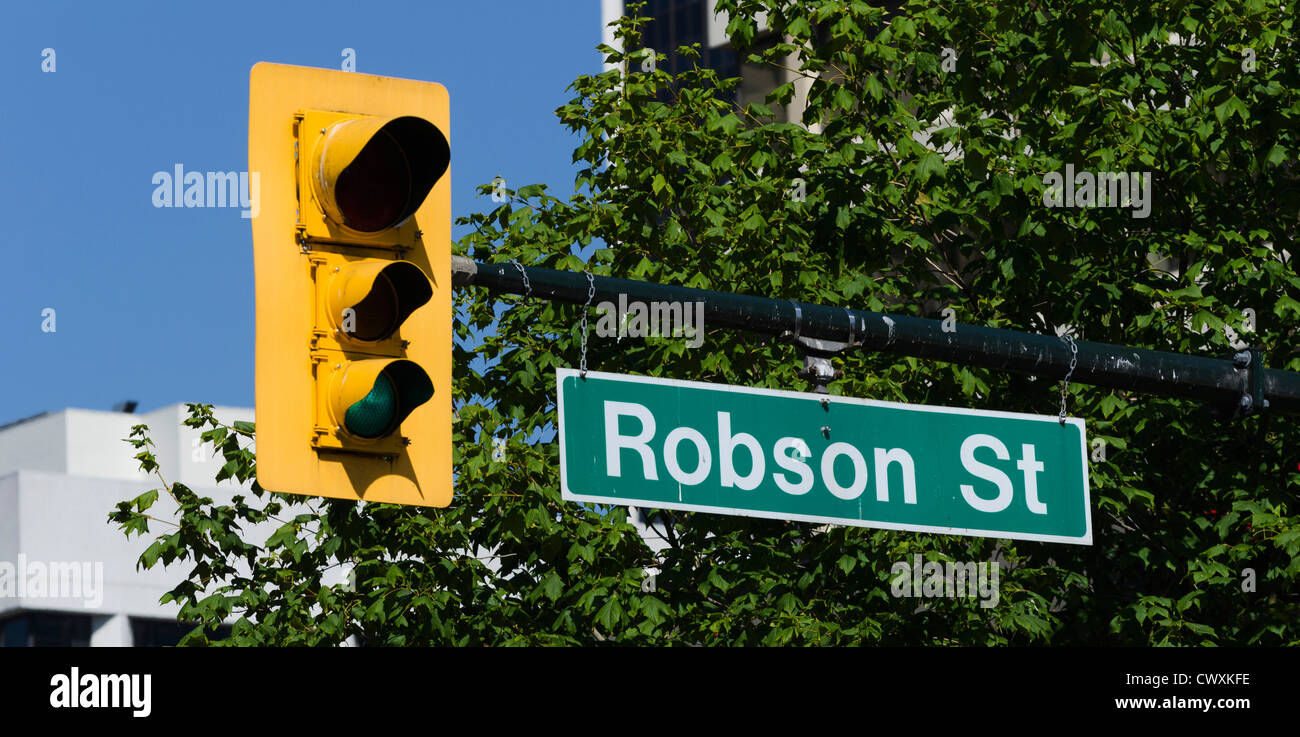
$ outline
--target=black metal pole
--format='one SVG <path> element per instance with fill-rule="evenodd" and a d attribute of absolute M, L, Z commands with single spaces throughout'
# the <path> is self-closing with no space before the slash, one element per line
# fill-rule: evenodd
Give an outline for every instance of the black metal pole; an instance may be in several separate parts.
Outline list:
<path fill-rule="evenodd" d="M 528 289 L 519 268 L 512 264 L 487 264 L 453 256 L 453 285 L 476 285 L 495 291 L 582 305 L 588 302 L 589 283 L 595 285 L 591 305 L 620 298 L 650 302 L 703 302 L 704 324 L 772 335 L 795 333 L 807 338 L 849 343 L 863 349 L 1062 379 L 1069 372 L 1072 350 L 1058 337 L 955 323 L 945 332 L 942 321 L 608 277 L 593 277 L 590 283 L 586 274 L 526 266 Z M 1070 381 L 1158 395 L 1196 399 L 1219 407 L 1258 411 L 1260 404 L 1274 412 L 1300 414 L 1300 373 L 1263 368 L 1258 351 L 1243 351 L 1233 359 L 1219 359 L 1077 340 L 1077 362 Z"/>

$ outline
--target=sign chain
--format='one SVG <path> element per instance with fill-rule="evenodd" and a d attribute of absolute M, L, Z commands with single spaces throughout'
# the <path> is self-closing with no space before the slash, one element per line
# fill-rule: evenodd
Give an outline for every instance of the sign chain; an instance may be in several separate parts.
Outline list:
<path fill-rule="evenodd" d="M 587 369 L 587 355 L 588 333 L 587 314 L 595 294 L 594 276 L 588 271 L 584 271 L 588 281 L 588 290 L 587 301 L 582 312 L 581 323 L 581 343 L 580 374 L 581 378 L 585 380 Z"/>
<path fill-rule="evenodd" d="M 1068 371 L 1061 384 L 1060 395 L 1061 402 L 1060 406 L 1059 419 L 1061 425 L 1065 424 L 1067 416 L 1066 409 L 1069 381 L 1077 365 L 1077 355 L 1078 351 L 1077 346 L 1070 335 L 1066 334 L 1060 337 L 1070 348 L 1072 352 Z"/>
<path fill-rule="evenodd" d="M 525 270 L 523 266 L 515 259 L 511 259 L 509 263 L 513 265 L 518 270 L 521 275 L 525 289 L 525 300 L 531 300 L 532 296 L 532 289 Z"/>

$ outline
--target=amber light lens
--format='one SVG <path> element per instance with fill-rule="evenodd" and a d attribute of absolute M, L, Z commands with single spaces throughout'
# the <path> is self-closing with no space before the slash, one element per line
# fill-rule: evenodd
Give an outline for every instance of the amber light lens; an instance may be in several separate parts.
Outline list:
<path fill-rule="evenodd" d="M 411 262 L 399 261 L 388 263 L 376 272 L 375 267 L 381 263 L 370 260 L 347 266 L 331 284 L 331 306 L 336 312 L 341 330 L 349 337 L 361 341 L 379 341 L 391 337 L 412 313 L 431 299 L 433 291 L 430 281 L 421 269 Z"/>

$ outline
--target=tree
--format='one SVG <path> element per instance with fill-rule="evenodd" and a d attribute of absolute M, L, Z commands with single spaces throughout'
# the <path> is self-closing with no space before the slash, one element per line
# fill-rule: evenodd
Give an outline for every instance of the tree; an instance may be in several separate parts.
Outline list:
<path fill-rule="evenodd" d="M 1073 3 L 907 3 L 890 11 L 848 0 L 722 0 L 733 42 L 763 64 L 796 63 L 809 88 L 803 126 L 774 122 L 770 107 L 729 103 L 735 83 L 708 70 L 640 72 L 642 18 L 623 18 L 617 35 L 627 53 L 600 48 L 622 70 L 578 78 L 559 121 L 579 135 L 575 195 L 560 200 L 540 185 L 522 187 L 495 209 L 470 216 L 457 252 L 482 260 L 503 261 L 937 318 L 950 307 L 961 322 L 1041 332 L 1067 327 L 1083 339 L 1189 353 L 1225 355 L 1236 335 L 1264 348 L 1270 366 L 1300 370 L 1300 279 L 1293 260 L 1299 211 L 1300 52 L 1294 18 L 1279 2 Z M 561 501 L 555 443 L 554 370 L 580 361 L 579 307 L 458 291 L 456 500 L 441 511 L 264 494 L 218 506 L 177 484 L 165 485 L 180 503 L 179 527 L 146 549 L 141 565 L 186 561 L 194 567 L 170 595 L 199 626 L 186 642 L 205 643 L 204 629 L 234 615 L 232 643 L 335 644 L 354 634 L 369 644 L 1205 644 L 1293 644 L 1300 639 L 1300 527 L 1296 509 L 1300 432 L 1292 418 L 1268 415 L 1225 421 L 1190 402 L 1069 384 L 1067 410 L 1089 423 L 1095 544 L 1089 547 L 920 534 L 662 511 L 667 548 L 653 554 L 620 508 L 598 509 Z M 833 393 L 918 403 L 1054 414 L 1061 400 L 1053 381 L 930 361 L 857 354 L 844 356 Z M 670 338 L 589 341 L 588 364 L 602 370 L 777 388 L 803 388 L 796 349 L 788 343 L 713 329 L 698 350 Z M 896 598 L 890 594 L 890 567 L 919 553 L 929 560 L 1003 560 L 999 605 L 984 609 L 973 600 Z M 1069 207 L 1051 187 L 1066 169 L 1151 175 L 1149 188 L 1128 206 Z M 218 424 L 208 407 L 194 404 L 189 422 L 226 455 L 221 478 L 253 479 L 252 428 Z M 146 533 L 154 491 L 121 505 L 111 517 L 129 532 Z M 242 540 L 239 525 L 274 518 L 284 523 L 262 546 Z M 355 586 L 321 584 L 324 570 L 354 565 Z M 131 436 L 145 467 L 153 466 L 146 431 Z M 769 104 L 790 104 L 796 87 L 787 83 L 769 95 Z M 757 45 L 759 11 L 779 43 Z M 504 460 L 493 460 L 493 437 L 509 437 Z"/>

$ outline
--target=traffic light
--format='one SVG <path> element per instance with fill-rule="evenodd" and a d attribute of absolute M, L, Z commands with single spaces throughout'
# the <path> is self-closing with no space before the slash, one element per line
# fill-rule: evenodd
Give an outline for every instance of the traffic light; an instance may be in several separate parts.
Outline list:
<path fill-rule="evenodd" d="M 270 491 L 440 507 L 451 501 L 451 364 L 449 99 L 441 84 L 259 62 L 250 73 L 249 179 L 258 183 L 253 223 L 256 294 L 256 447 L 259 484 Z"/>

